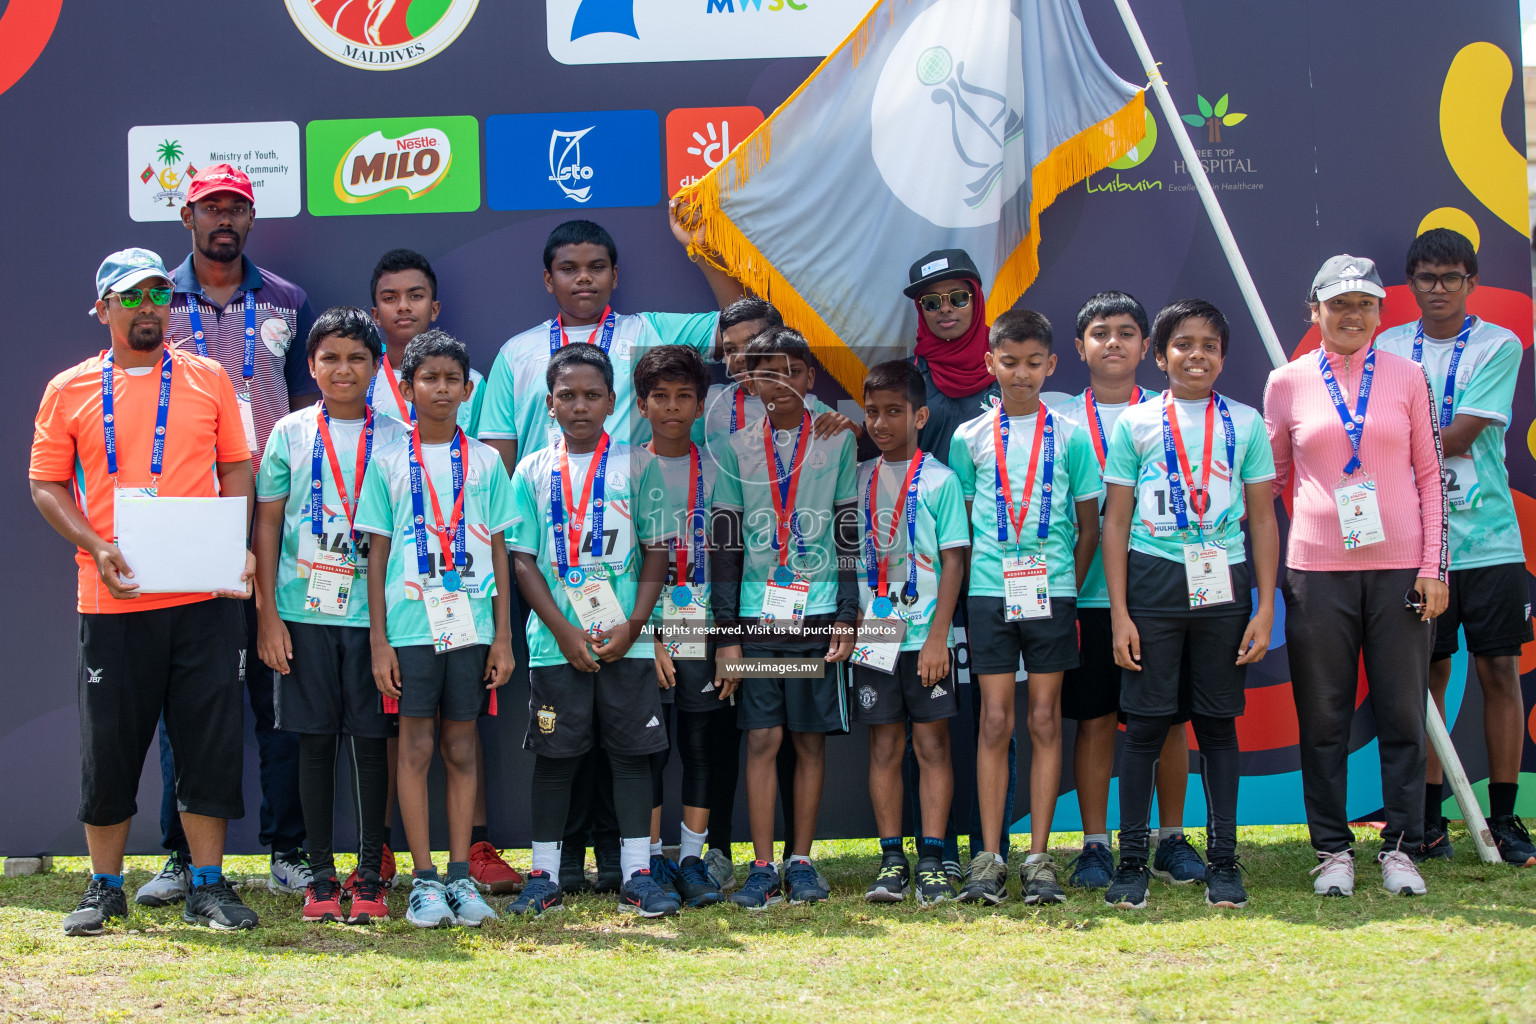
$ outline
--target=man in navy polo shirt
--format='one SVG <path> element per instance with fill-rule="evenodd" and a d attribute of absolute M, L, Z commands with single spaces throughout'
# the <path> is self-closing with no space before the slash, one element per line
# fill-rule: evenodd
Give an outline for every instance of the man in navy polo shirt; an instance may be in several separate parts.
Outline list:
<path fill-rule="evenodd" d="M 320 396 L 308 369 L 303 342 L 315 318 L 303 289 L 252 263 L 242 252 L 256 213 L 250 177 L 225 162 L 203 167 L 191 178 L 182 223 L 192 233 L 193 251 L 172 273 L 174 292 L 166 338 L 176 347 L 214 358 L 225 370 L 235 388 L 247 441 L 256 469 L 275 422 L 292 410 L 312 403 Z M 298 793 L 298 736 L 275 730 L 273 676 L 256 656 L 254 601 L 247 601 L 245 610 L 249 636 L 243 672 L 256 722 L 261 784 L 260 840 L 272 853 L 269 887 L 278 892 L 302 892 L 310 879 L 303 852 L 304 828 Z M 160 732 L 161 768 L 165 783 L 161 815 L 164 847 L 171 853 L 162 871 L 138 891 L 135 902 L 154 907 L 184 899 L 190 877 L 187 848 L 174 798 L 174 770 L 169 741 L 163 726 Z M 237 748 L 229 756 L 243 757 Z"/>

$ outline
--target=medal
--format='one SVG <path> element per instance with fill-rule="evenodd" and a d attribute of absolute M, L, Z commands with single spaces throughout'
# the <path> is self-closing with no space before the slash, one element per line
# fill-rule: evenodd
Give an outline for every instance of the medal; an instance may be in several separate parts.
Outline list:
<path fill-rule="evenodd" d="M 462 585 L 462 581 L 459 572 L 455 570 L 449 570 L 442 574 L 442 580 L 444 588 L 449 591 L 457 591 L 461 589 Z"/>
<path fill-rule="evenodd" d="M 775 568 L 773 576 L 774 582 L 781 586 L 787 586 L 793 581 L 794 575 L 790 569 L 782 565 Z"/>
<path fill-rule="evenodd" d="M 874 618 L 888 618 L 894 609 L 891 601 L 888 597 L 882 596 L 874 599 L 871 606 L 871 611 Z"/>
<path fill-rule="evenodd" d="M 686 586 L 677 586 L 673 592 L 672 596 L 673 604 L 679 607 L 687 607 L 692 603 L 693 595 L 691 589 Z"/>

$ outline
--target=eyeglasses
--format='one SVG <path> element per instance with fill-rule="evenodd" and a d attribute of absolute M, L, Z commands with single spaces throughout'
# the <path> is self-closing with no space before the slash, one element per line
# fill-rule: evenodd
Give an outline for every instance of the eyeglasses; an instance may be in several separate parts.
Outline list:
<path fill-rule="evenodd" d="M 1421 293 L 1429 293 L 1433 291 L 1437 283 L 1443 286 L 1446 292 L 1451 293 L 1460 291 L 1468 279 L 1468 275 L 1456 272 L 1438 275 L 1426 273 L 1415 274 L 1411 279 L 1414 289 Z"/>
<path fill-rule="evenodd" d="M 938 312 L 942 307 L 943 303 L 946 298 L 953 309 L 962 309 L 967 307 L 971 300 L 971 293 L 964 289 L 958 289 L 947 293 L 929 293 L 922 296 L 918 299 L 920 307 L 927 312 Z"/>
<path fill-rule="evenodd" d="M 146 289 L 134 288 L 108 294 L 115 294 L 123 307 L 131 309 L 139 306 L 147 293 L 152 304 L 158 306 L 166 306 L 170 304 L 173 294 L 173 289 L 168 287 Z"/>

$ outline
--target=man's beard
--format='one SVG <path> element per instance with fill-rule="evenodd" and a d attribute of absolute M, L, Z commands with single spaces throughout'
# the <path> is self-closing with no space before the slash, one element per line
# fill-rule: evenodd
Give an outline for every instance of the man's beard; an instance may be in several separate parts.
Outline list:
<path fill-rule="evenodd" d="M 225 263 L 232 262 L 240 257 L 242 245 L 237 236 L 221 236 L 216 240 L 211 237 L 198 247 L 203 256 L 216 262 Z"/>
<path fill-rule="evenodd" d="M 151 351 L 162 343 L 164 335 L 163 327 L 159 321 L 151 322 L 135 322 L 130 328 L 127 335 L 128 345 L 135 351 Z"/>

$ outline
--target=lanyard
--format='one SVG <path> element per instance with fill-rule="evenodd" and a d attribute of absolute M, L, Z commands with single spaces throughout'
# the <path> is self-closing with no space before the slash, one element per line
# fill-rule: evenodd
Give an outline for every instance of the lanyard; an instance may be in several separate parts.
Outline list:
<path fill-rule="evenodd" d="M 1439 416 L 1439 425 L 1442 430 L 1450 426 L 1452 421 L 1456 386 L 1456 372 L 1476 319 L 1472 315 L 1466 315 L 1462 329 L 1455 340 L 1450 358 Z M 1412 352 L 1412 359 L 1422 365 L 1422 355 L 1424 336 L 1424 326 L 1421 318 L 1417 325 Z"/>
<path fill-rule="evenodd" d="M 1051 509 L 1055 448 L 1053 416 L 1042 402 L 1036 415 L 1036 426 L 1018 516 L 1014 519 L 1011 480 L 1007 465 L 1007 445 L 1011 427 L 1000 405 L 994 415 L 993 428 L 996 457 L 995 478 L 998 540 L 999 544 L 1007 544 L 1009 523 L 1013 522 L 1017 550 L 1030 505 L 1036 471 L 1044 451 L 1042 499 L 1038 520 L 1037 536 L 1042 545 L 1048 537 Z"/>
<path fill-rule="evenodd" d="M 157 485 L 158 479 L 162 472 L 166 439 L 172 374 L 170 349 L 166 348 L 162 352 L 160 371 L 161 379 L 157 406 L 155 436 L 151 452 L 150 471 L 153 485 Z M 109 348 L 102 365 L 102 408 L 105 452 L 109 476 L 115 481 L 118 471 L 114 403 L 114 369 L 113 354 Z"/>
<path fill-rule="evenodd" d="M 1321 346 L 1318 350 L 1318 360 L 1323 380 L 1335 409 L 1341 419 L 1350 441 L 1353 455 L 1343 469 L 1343 475 L 1346 479 L 1361 468 L 1360 451 L 1366 414 L 1375 370 L 1376 350 L 1373 346 L 1362 364 L 1361 376 L 1354 415 L 1350 414 L 1335 376 L 1328 364 L 1326 351 Z"/>
<path fill-rule="evenodd" d="M 442 575 L 444 589 L 455 592 L 463 586 L 458 569 L 460 565 L 466 565 L 464 515 L 464 479 L 463 450 L 465 446 L 465 434 L 457 427 L 450 449 L 454 503 L 448 523 L 444 524 L 437 496 L 425 464 L 418 428 L 412 430 L 410 460 L 410 479 L 413 509 L 413 523 L 419 575 L 425 580 L 430 574 L 424 511 L 423 489 L 429 497 L 434 518 L 434 530 L 439 537 L 440 558 L 449 565 Z"/>
<path fill-rule="evenodd" d="M 245 315 L 245 334 L 242 367 L 242 378 L 248 395 L 255 370 L 255 341 L 256 333 L 254 296 L 250 291 L 242 292 L 242 303 Z M 200 308 L 201 303 L 198 295 L 189 296 L 188 311 L 194 339 L 198 354 L 207 357 L 208 349 Z"/>
<path fill-rule="evenodd" d="M 877 485 L 884 463 L 883 455 L 878 461 L 870 477 L 865 500 L 865 531 L 867 583 L 878 599 L 886 598 L 887 572 L 897 530 L 897 520 L 893 512 L 885 545 L 886 551 L 884 558 L 879 557 L 876 526 Z M 904 498 L 904 515 L 908 536 L 907 560 L 908 566 L 907 580 L 903 593 L 909 599 L 916 595 L 916 512 L 921 468 L 925 455 L 919 450 L 915 450 L 902 487 Z"/>
<path fill-rule="evenodd" d="M 1184 484 L 1194 480 L 1178 420 L 1174 397 L 1171 390 L 1165 396 L 1162 423 L 1162 436 L 1169 489 L 1169 501 L 1178 527 L 1182 532 L 1189 529 Z M 1204 515 L 1211 505 L 1209 485 L 1213 455 L 1215 413 L 1220 410 L 1228 458 L 1229 488 L 1236 483 L 1235 458 L 1236 439 L 1234 426 L 1226 402 L 1213 391 L 1206 406 L 1204 430 L 1205 434 L 1202 461 L 1201 482 L 1192 502 L 1196 513 L 1195 528 L 1203 543 Z"/>
<path fill-rule="evenodd" d="M 416 423 L 416 415 L 414 406 L 404 400 L 387 353 L 382 355 L 379 371 L 370 382 L 366 396 L 366 400 L 370 408 L 374 407 L 374 395 L 376 386 L 381 376 L 387 381 L 399 411 L 399 418 L 404 422 Z"/>
<path fill-rule="evenodd" d="M 558 463 L 551 475 L 551 509 L 557 572 L 569 585 L 579 586 L 585 575 L 570 562 L 569 553 L 574 552 L 578 565 L 580 557 L 580 538 L 590 500 L 592 509 L 591 554 L 594 561 L 602 557 L 605 473 L 610 439 L 606 431 L 602 435 L 594 452 L 581 490 L 579 503 L 573 501 L 571 488 L 572 476 L 564 439 L 558 443 Z"/>
<path fill-rule="evenodd" d="M 331 437 L 329 412 L 322 406 L 317 422 L 317 431 L 312 452 L 312 478 L 310 504 L 311 531 L 318 538 L 323 532 L 323 481 L 322 452 L 327 456 L 349 529 L 349 536 L 356 551 L 358 538 L 354 528 L 356 501 L 349 501 L 348 491 L 342 475 L 337 449 Z M 357 447 L 353 491 L 354 495 L 360 495 L 373 442 L 373 412 L 370 408 L 366 413 L 362 436 Z"/>
<path fill-rule="evenodd" d="M 605 306 L 601 321 L 601 332 L 598 340 L 594 342 L 604 353 L 608 354 L 616 323 L 616 317 L 609 306 Z M 557 314 L 556 318 L 551 322 L 549 336 L 550 354 L 552 355 L 570 341 L 564 329 L 561 315 Z"/>
<path fill-rule="evenodd" d="M 774 443 L 772 424 L 766 416 L 763 421 L 765 451 L 765 465 L 770 458 L 776 473 L 770 492 L 776 527 L 773 545 L 778 554 L 780 570 L 776 575 L 782 583 L 788 563 L 788 539 L 793 533 L 802 559 L 806 554 L 804 541 L 795 523 L 795 499 L 810 433 L 811 422 L 809 412 L 804 412 L 797 434 L 787 475 Z"/>
<path fill-rule="evenodd" d="M 735 392 L 730 425 L 730 434 L 736 433 L 745 422 L 746 394 L 744 388 L 739 384 Z"/>
<path fill-rule="evenodd" d="M 1094 427 L 1094 432 L 1091 437 L 1102 473 L 1107 459 L 1107 438 L 1101 416 L 1091 386 L 1084 393 L 1085 410 Z M 1147 394 L 1136 384 L 1130 397 L 1129 405 L 1138 405 L 1147 400 Z"/>

